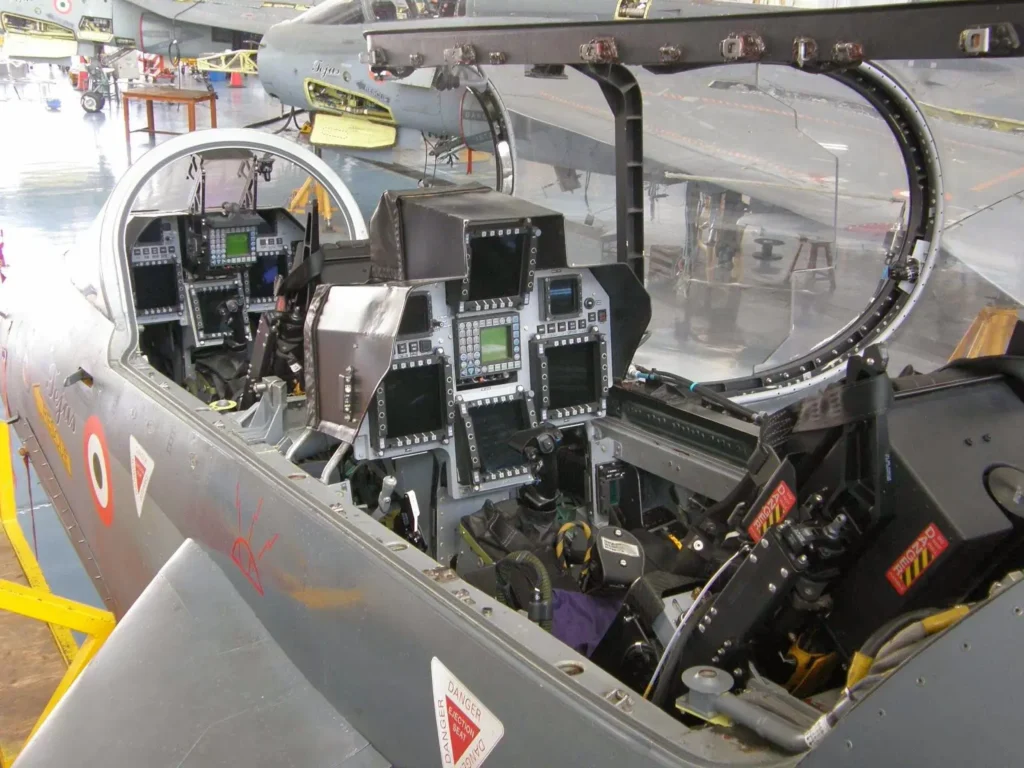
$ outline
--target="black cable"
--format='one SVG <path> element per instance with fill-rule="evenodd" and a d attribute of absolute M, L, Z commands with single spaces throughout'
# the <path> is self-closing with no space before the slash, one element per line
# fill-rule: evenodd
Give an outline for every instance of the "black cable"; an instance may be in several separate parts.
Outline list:
<path fill-rule="evenodd" d="M 645 369 L 638 366 L 637 370 L 644 374 L 654 381 L 660 381 L 682 387 L 690 392 L 701 397 L 705 402 L 718 407 L 737 418 L 756 424 L 760 423 L 761 417 L 759 413 L 734 402 L 727 397 L 710 389 L 703 385 L 676 374 L 655 369 Z"/>
<path fill-rule="evenodd" d="M 283 120 L 289 121 L 295 119 L 297 126 L 297 116 L 306 112 L 302 109 L 294 108 L 287 114 L 259 121 L 243 126 L 245 128 L 260 128 L 268 126 Z M 286 128 L 288 124 L 286 121 Z"/>

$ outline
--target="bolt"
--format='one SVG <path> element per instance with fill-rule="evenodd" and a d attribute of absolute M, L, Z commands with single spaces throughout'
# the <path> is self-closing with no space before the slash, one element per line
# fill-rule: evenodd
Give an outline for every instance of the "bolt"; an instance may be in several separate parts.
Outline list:
<path fill-rule="evenodd" d="M 756 564 L 758 561 L 757 556 L 754 554 L 750 554 L 748 559 L 751 563 Z"/>
<path fill-rule="evenodd" d="M 788 577 L 789 573 L 787 569 L 783 567 L 784 568 L 780 568 L 780 576 L 784 579 Z"/>
<path fill-rule="evenodd" d="M 773 594 L 777 591 L 777 586 L 773 583 L 769 583 L 768 586 L 768 591 Z"/>
<path fill-rule="evenodd" d="M 711 658 L 712 663 L 718 663 L 719 661 L 719 656 L 716 655 Z"/>
<path fill-rule="evenodd" d="M 965 445 L 970 446 L 974 445 L 973 444 L 973 440 L 970 438 L 966 438 L 964 441 Z"/>
<path fill-rule="evenodd" d="M 808 561 L 807 555 L 801 554 L 797 559 L 798 564 L 802 565 L 806 565 Z"/>
<path fill-rule="evenodd" d="M 733 675 L 738 678 L 743 676 L 743 670 L 738 667 L 733 669 Z"/>
<path fill-rule="evenodd" d="M 695 539 L 691 546 L 693 550 L 698 552 L 703 550 L 704 546 L 703 541 L 699 539 Z"/>
<path fill-rule="evenodd" d="M 767 548 L 769 545 L 767 538 L 763 538 L 760 543 L 760 544 L 763 548 Z"/>
<path fill-rule="evenodd" d="M 715 607 L 711 607 L 709 611 L 710 616 L 716 616 L 717 614 L 717 610 Z"/>
<path fill-rule="evenodd" d="M 725 640 L 723 643 L 723 648 L 728 648 L 732 646 L 732 641 L 730 640 Z"/>
<path fill-rule="evenodd" d="M 698 631 L 702 633 L 706 632 L 706 628 L 704 624 L 699 624 L 698 627 Z"/>
<path fill-rule="evenodd" d="M 622 532 L 621 529 L 616 529 L 614 533 L 615 533 L 615 536 L 620 537 L 622 536 Z"/>
<path fill-rule="evenodd" d="M 628 563 L 625 559 L 620 559 L 619 563 L 620 567 L 627 567 Z"/>
<path fill-rule="evenodd" d="M 989 434 L 985 434 L 982 436 L 982 440 L 987 443 L 992 441 L 991 440 L 991 435 Z"/>

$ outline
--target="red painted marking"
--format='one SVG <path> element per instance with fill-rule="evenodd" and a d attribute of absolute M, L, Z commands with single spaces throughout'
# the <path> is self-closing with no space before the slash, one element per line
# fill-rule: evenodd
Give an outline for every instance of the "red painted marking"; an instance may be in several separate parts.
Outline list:
<path fill-rule="evenodd" d="M 70 0 L 53 0 L 53 8 L 59 13 L 63 15 L 69 14 L 72 10 L 72 4 Z"/>
<path fill-rule="evenodd" d="M 456 765 L 478 734 L 480 730 L 451 698 L 446 696 L 446 706 L 449 729 L 453 751 L 453 759 Z"/>
<path fill-rule="evenodd" d="M 945 551 L 949 545 L 948 541 L 935 524 L 928 525 L 899 558 L 893 564 L 887 572 L 888 580 L 899 595 L 904 595 L 930 566 L 941 553 Z M 920 555 L 926 551 L 929 555 L 928 560 L 921 565 L 914 566 Z M 911 575 L 908 584 L 903 575 L 912 567 L 916 567 L 916 572 Z"/>
<path fill-rule="evenodd" d="M 83 451 L 85 470 L 85 479 L 90 491 L 96 511 L 102 523 L 108 527 L 112 525 L 114 513 L 114 493 L 111 480 L 109 451 L 107 446 L 107 442 L 102 424 L 96 415 L 91 415 L 85 423 L 83 434 Z M 92 456 L 89 449 L 90 439 L 93 435 L 97 438 L 99 446 L 98 456 L 100 460 L 100 475 L 94 480 Z M 105 487 L 105 503 L 100 494 Z"/>
<path fill-rule="evenodd" d="M 796 497 L 785 481 L 781 481 L 748 527 L 748 533 L 755 544 L 759 541 L 770 526 L 779 524 L 786 518 L 796 502 Z"/>
<path fill-rule="evenodd" d="M 260 550 L 258 555 L 254 555 L 252 547 L 252 539 L 254 528 L 262 510 L 263 498 L 259 499 L 256 510 L 250 523 L 247 537 L 242 537 L 242 507 L 240 497 L 240 484 L 236 483 L 236 507 L 238 531 L 238 536 L 232 544 L 231 553 L 232 560 L 260 596 L 264 595 L 258 564 L 262 557 L 270 551 L 280 535 L 276 533 L 266 541 Z"/>
<path fill-rule="evenodd" d="M 136 493 L 140 490 L 146 474 L 146 467 L 137 456 L 135 459 L 134 471 L 135 487 Z"/>

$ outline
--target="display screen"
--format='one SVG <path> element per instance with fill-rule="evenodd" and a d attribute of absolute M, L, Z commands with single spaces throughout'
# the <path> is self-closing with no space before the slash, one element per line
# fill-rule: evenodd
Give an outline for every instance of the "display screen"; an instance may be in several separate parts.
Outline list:
<path fill-rule="evenodd" d="M 525 405 L 521 399 L 474 408 L 470 410 L 482 472 L 493 472 L 524 464 L 525 460 L 521 454 L 508 446 L 509 439 L 515 434 L 529 427 Z"/>
<path fill-rule="evenodd" d="M 163 231 L 162 220 L 158 218 L 150 222 L 145 228 L 136 240 L 137 245 L 153 243 L 161 243 L 163 240 Z"/>
<path fill-rule="evenodd" d="M 412 294 L 407 299 L 397 334 L 401 336 L 412 335 L 420 335 L 428 333 L 431 329 L 430 304 L 428 295 L 423 294 Z"/>
<path fill-rule="evenodd" d="M 258 300 L 265 300 L 274 298 L 274 283 L 280 270 L 277 256 L 259 258 L 254 264 L 249 267 L 249 284 L 250 298 Z"/>
<path fill-rule="evenodd" d="M 498 326 L 496 327 L 481 328 L 479 332 L 480 348 L 480 365 L 487 365 L 507 362 L 513 359 L 512 344 L 512 330 L 510 326 Z"/>
<path fill-rule="evenodd" d="M 132 270 L 135 294 L 135 305 L 138 310 L 150 310 L 170 307 L 175 308 L 179 306 L 179 291 L 177 279 L 177 269 L 175 263 L 153 265 L 135 266 Z"/>
<path fill-rule="evenodd" d="M 238 232 L 236 233 L 228 233 L 225 237 L 225 254 L 227 257 L 246 256 L 250 254 L 250 238 L 248 232 Z"/>
<path fill-rule="evenodd" d="M 597 363 L 597 340 L 583 343 L 556 347 L 547 347 L 549 408 L 563 408 L 593 403 L 597 398 L 599 378 L 599 369 Z"/>
<path fill-rule="evenodd" d="M 551 279 L 548 283 L 548 309 L 550 317 L 574 316 L 580 312 L 579 282 L 575 277 Z"/>
<path fill-rule="evenodd" d="M 526 234 L 511 234 L 500 236 L 471 238 L 469 242 L 470 256 L 470 264 L 468 300 L 479 301 L 505 297 L 511 297 L 520 295 L 522 274 L 525 257 Z"/>
<path fill-rule="evenodd" d="M 237 288 L 233 284 L 221 290 L 196 292 L 199 305 L 199 312 L 202 323 L 204 334 L 209 335 L 232 332 L 231 321 L 234 313 L 240 312 L 242 305 L 238 298 Z M 237 306 L 233 312 L 229 311 L 226 303 L 234 299 Z"/>
<path fill-rule="evenodd" d="M 441 431 L 444 427 L 442 392 L 442 367 L 440 363 L 390 371 L 384 381 L 385 412 L 387 423 L 387 437 L 392 438 L 415 434 Z"/>

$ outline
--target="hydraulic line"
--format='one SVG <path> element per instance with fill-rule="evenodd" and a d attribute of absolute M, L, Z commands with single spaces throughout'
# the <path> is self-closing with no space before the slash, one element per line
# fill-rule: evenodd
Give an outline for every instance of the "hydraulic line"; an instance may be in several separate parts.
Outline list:
<path fill-rule="evenodd" d="M 497 599 L 502 603 L 511 607 L 515 600 L 511 593 L 509 581 L 510 572 L 514 567 L 522 565 L 531 569 L 536 577 L 532 584 L 534 588 L 540 592 L 540 598 L 545 604 L 550 605 L 552 600 L 552 586 L 550 576 L 542 561 L 533 553 L 526 551 L 517 551 L 509 554 L 497 562 L 495 568 L 497 580 Z M 554 625 L 552 619 L 541 619 L 538 624 L 549 633 Z"/>

